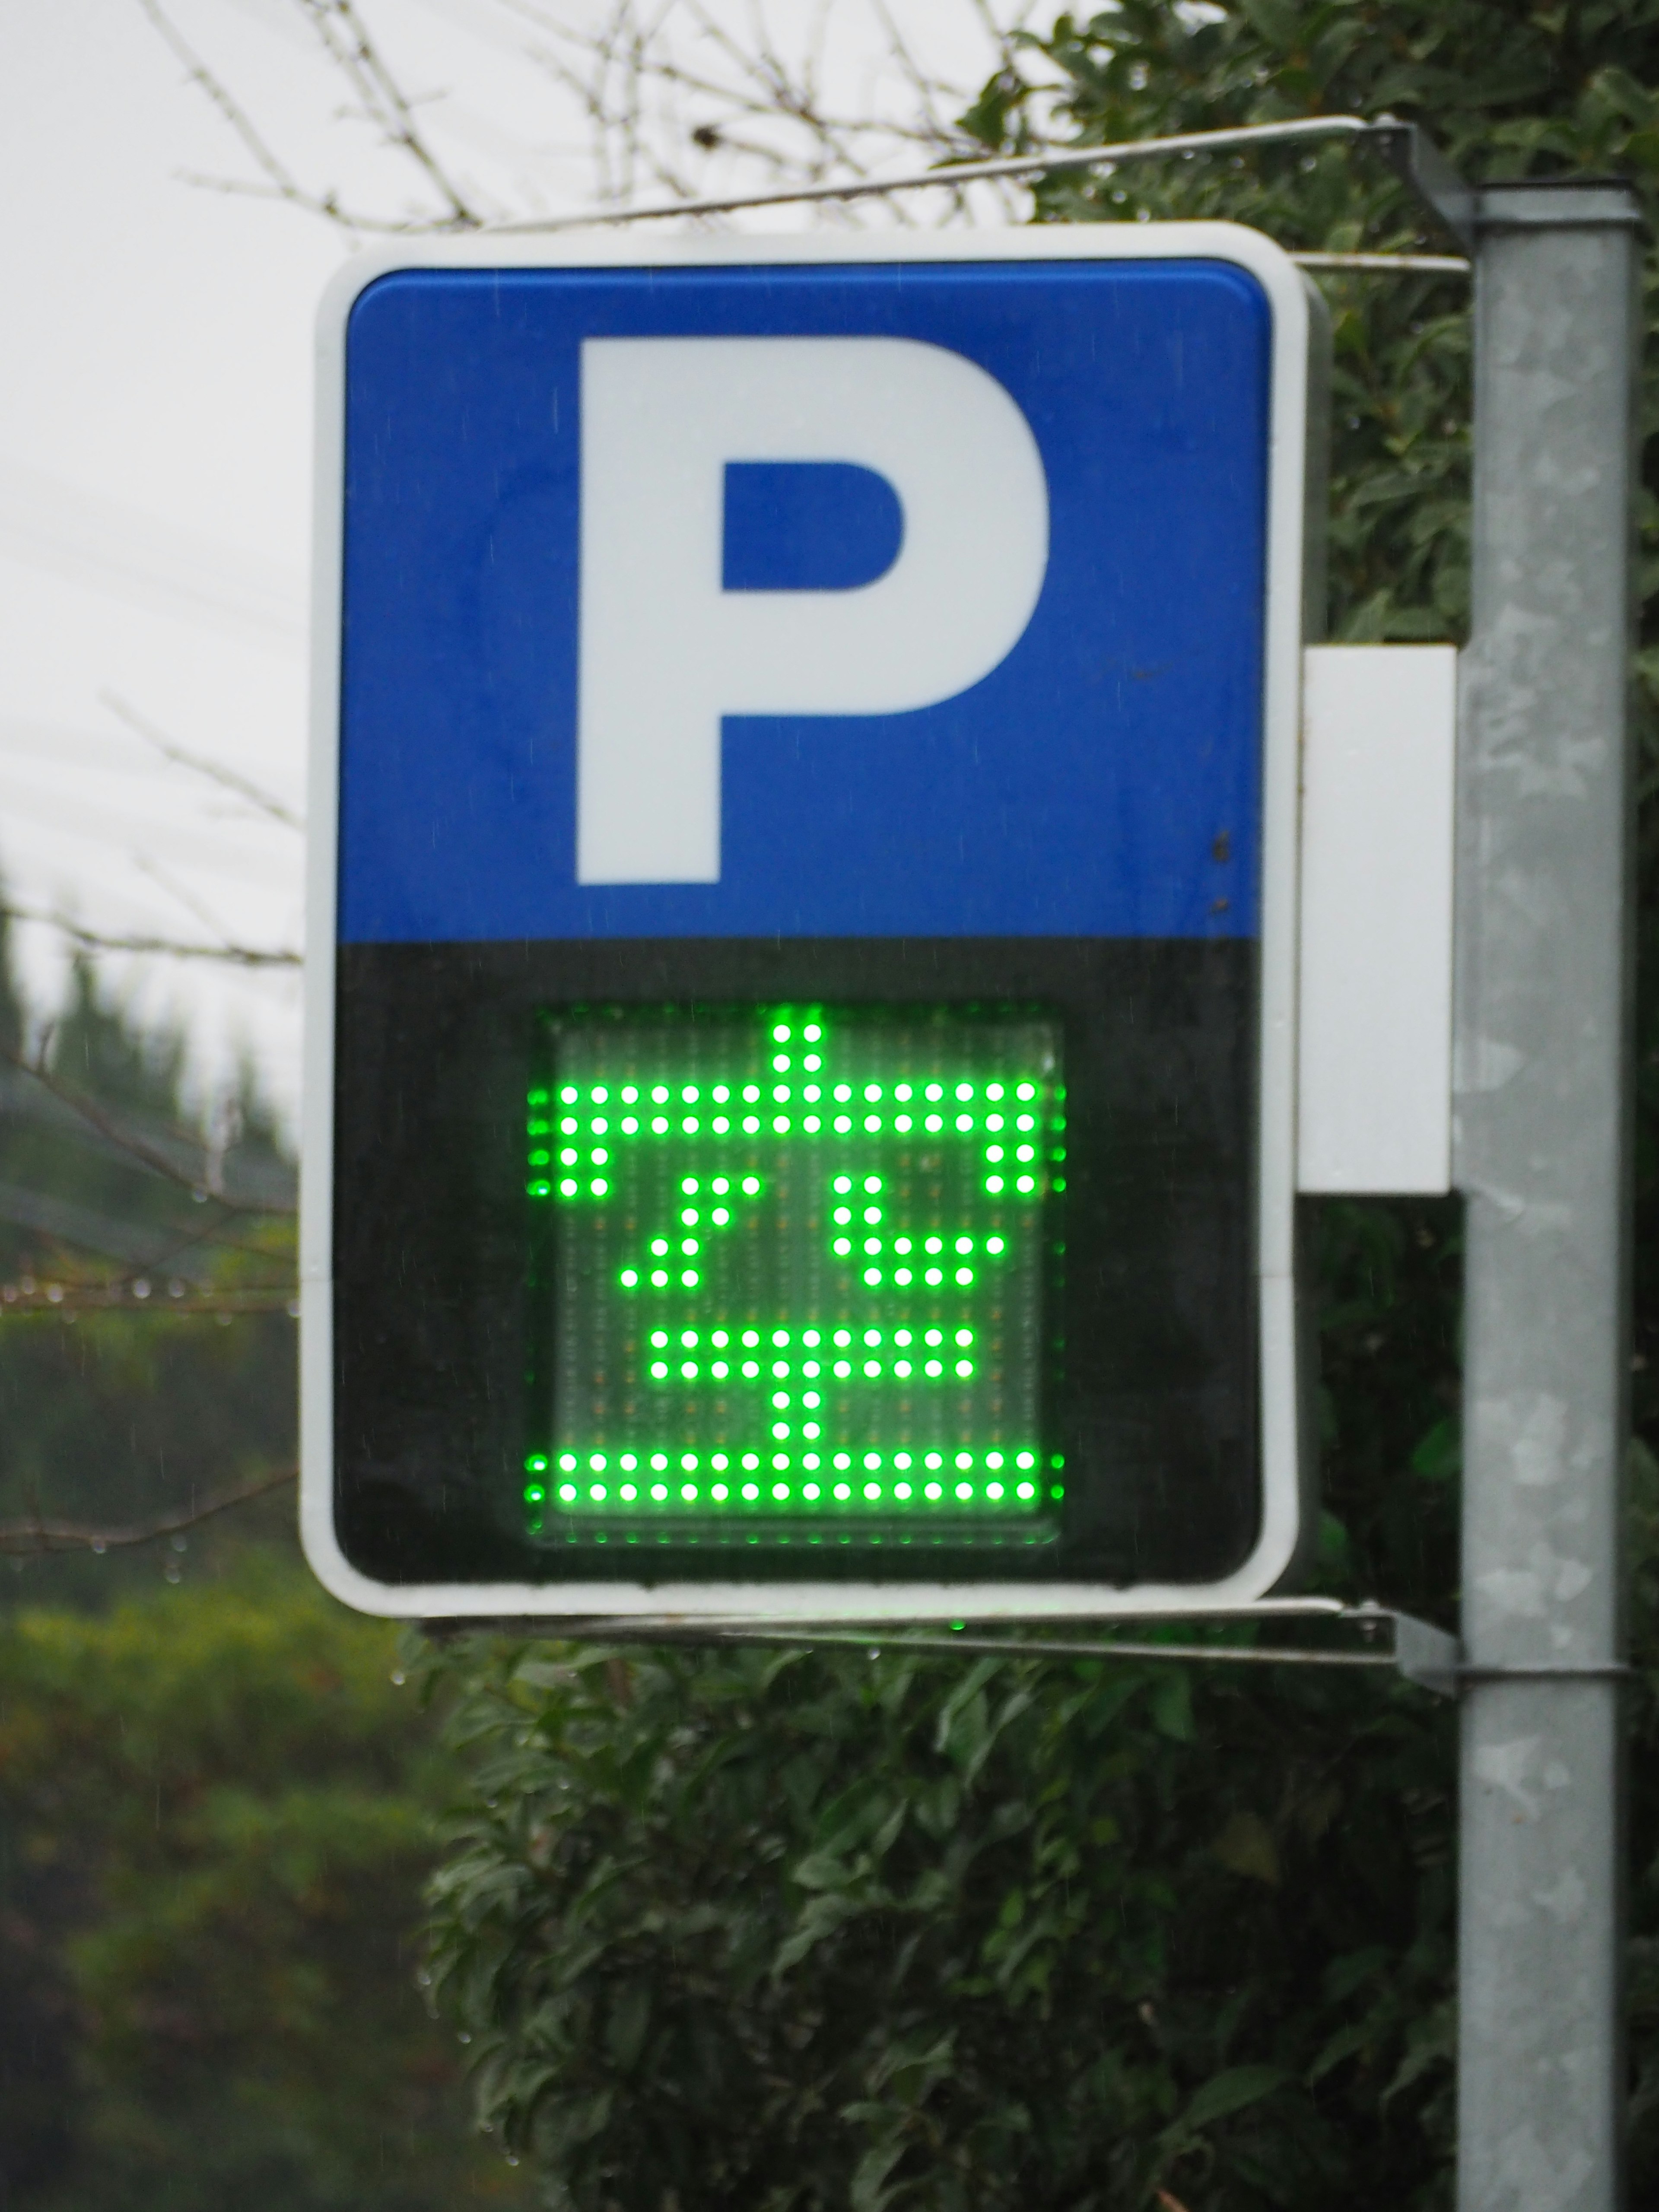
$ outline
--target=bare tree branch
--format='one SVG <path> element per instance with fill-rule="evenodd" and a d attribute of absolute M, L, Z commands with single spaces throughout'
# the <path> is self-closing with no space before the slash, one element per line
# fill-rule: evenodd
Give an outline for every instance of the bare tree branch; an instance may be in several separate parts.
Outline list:
<path fill-rule="evenodd" d="M 143 12 L 193 82 L 232 128 L 277 196 L 320 213 L 335 214 L 305 191 L 260 134 L 248 115 L 176 27 L 156 0 L 138 0 Z"/>
<path fill-rule="evenodd" d="M 249 948 L 233 943 L 214 945 L 194 945 L 168 938 L 143 934 L 119 935 L 94 931 L 59 913 L 33 908 L 10 902 L 0 913 L 58 929 L 80 945 L 90 951 L 158 955 L 187 960 L 204 960 L 250 968 L 298 968 L 303 966 L 303 956 L 291 948 Z"/>
<path fill-rule="evenodd" d="M 483 217 L 470 205 L 416 124 L 411 105 L 375 45 L 353 0 L 297 0 L 328 57 L 362 100 L 364 115 L 380 131 L 386 144 L 413 162 L 445 201 L 448 214 L 439 227 L 462 229 L 478 228 Z"/>
<path fill-rule="evenodd" d="M 107 1142 L 179 1188 L 207 1196 L 204 1183 L 182 1170 L 157 1149 L 119 1127 L 107 1112 L 92 1100 L 61 1084 L 40 1058 L 34 1060 L 0 1046 L 0 1060 L 32 1079 L 99 1133 Z M 248 1214 L 291 1218 L 295 1210 L 291 1206 L 221 1199 L 216 1201 L 223 1209 L 220 1220 Z"/>
<path fill-rule="evenodd" d="M 444 214 L 393 220 L 349 208 L 334 191 L 313 192 L 302 185 L 267 143 L 244 107 L 172 21 L 157 0 L 137 0 L 141 8 L 188 75 L 232 129 L 266 180 L 263 185 L 240 179 L 191 175 L 185 180 L 221 192 L 275 198 L 322 218 L 350 234 L 411 234 L 477 228 L 482 219 L 465 204 L 416 125 L 408 103 L 363 29 L 350 0 L 295 0 L 311 21 L 331 66 L 346 77 L 364 100 L 365 113 L 389 147 L 413 161 L 447 202 Z"/>
<path fill-rule="evenodd" d="M 263 787 L 223 763 L 178 744 L 120 696 L 106 690 L 100 693 L 100 702 L 145 742 L 168 760 L 186 768 L 241 797 L 272 819 L 303 834 L 305 818 Z"/>
<path fill-rule="evenodd" d="M 290 1467 L 264 1473 L 184 1510 L 160 1516 L 143 1522 L 107 1527 L 46 1517 L 39 1514 L 0 1523 L 0 1555 L 13 1556 L 87 1551 L 100 1553 L 142 1546 L 187 1530 L 210 1518 L 270 1493 L 297 1479 L 297 1468 Z"/>

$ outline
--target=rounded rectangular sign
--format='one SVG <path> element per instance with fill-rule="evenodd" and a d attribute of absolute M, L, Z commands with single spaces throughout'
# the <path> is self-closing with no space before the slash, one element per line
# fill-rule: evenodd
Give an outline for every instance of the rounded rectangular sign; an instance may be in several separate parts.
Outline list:
<path fill-rule="evenodd" d="M 1298 1539 L 1291 1220 L 1296 798 L 1310 310 L 1304 281 L 1272 245 L 1225 225 L 869 239 L 593 241 L 509 254 L 492 240 L 350 270 L 322 313 L 311 985 L 303 1218 L 304 1538 L 319 1575 L 348 1602 L 395 1614 L 734 1619 L 1009 1617 L 1151 1611 L 1249 1600 L 1284 1575 Z"/>

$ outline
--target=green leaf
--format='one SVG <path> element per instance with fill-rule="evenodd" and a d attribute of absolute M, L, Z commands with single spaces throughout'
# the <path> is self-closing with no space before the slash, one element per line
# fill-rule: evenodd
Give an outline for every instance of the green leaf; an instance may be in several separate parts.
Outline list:
<path fill-rule="evenodd" d="M 1258 2064 L 1232 2068 L 1213 2077 L 1191 2100 L 1176 2124 L 1178 2133 L 1191 2136 L 1207 2126 L 1261 2101 L 1293 2078 L 1282 2066 Z"/>

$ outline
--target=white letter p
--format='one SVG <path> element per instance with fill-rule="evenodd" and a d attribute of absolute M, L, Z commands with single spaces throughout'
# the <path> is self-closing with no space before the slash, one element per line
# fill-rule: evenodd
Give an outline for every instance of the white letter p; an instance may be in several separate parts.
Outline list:
<path fill-rule="evenodd" d="M 720 873 L 720 719 L 728 714 L 874 715 L 908 711 L 950 698 L 991 672 L 1023 635 L 1041 592 L 1048 552 L 1048 499 L 1041 456 L 1025 417 L 1002 385 L 964 356 L 922 342 L 892 338 L 591 339 L 582 348 L 581 542 L 576 879 L 584 884 L 717 882 Z M 845 591 L 726 592 L 721 587 L 725 465 L 740 461 L 837 462 L 868 468 L 887 480 L 902 504 L 904 535 L 896 561 L 873 582 Z"/>

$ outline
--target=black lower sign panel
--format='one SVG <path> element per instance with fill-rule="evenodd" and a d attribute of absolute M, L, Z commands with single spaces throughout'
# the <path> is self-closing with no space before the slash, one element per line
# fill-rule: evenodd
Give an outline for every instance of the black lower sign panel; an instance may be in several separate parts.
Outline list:
<path fill-rule="evenodd" d="M 339 1525 L 352 1565 L 380 1583 L 799 1580 L 804 1577 L 1215 1582 L 1247 1555 L 1256 1536 L 1255 1311 L 1250 1267 L 1254 1075 L 1250 948 L 1235 944 L 837 942 L 360 947 L 342 955 L 337 1027 L 336 1427 Z"/>

